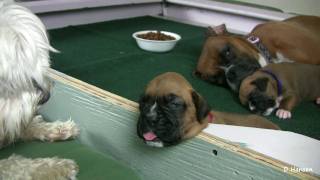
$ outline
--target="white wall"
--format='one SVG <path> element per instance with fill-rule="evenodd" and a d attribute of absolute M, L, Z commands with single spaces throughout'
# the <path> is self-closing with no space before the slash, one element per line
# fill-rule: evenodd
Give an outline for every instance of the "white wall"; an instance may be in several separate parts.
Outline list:
<path fill-rule="evenodd" d="M 250 3 L 258 4 L 266 6 L 274 7 L 282 10 L 285 12 L 295 13 L 300 14 L 311 15 L 315 15 L 320 16 L 320 0 L 235 0 L 238 1 Z"/>

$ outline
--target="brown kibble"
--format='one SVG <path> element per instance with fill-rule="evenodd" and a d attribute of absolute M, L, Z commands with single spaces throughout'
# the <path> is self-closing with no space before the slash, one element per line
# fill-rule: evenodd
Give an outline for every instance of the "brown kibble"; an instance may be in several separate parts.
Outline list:
<path fill-rule="evenodd" d="M 162 33 L 159 31 L 155 32 L 150 32 L 143 34 L 139 34 L 136 36 L 143 39 L 152 40 L 157 40 L 162 41 L 175 40 L 175 38 L 169 35 L 167 35 L 163 33 Z"/>

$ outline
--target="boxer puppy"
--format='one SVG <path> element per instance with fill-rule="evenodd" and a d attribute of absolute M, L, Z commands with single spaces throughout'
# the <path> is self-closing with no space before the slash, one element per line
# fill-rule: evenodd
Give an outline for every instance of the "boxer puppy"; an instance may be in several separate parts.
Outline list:
<path fill-rule="evenodd" d="M 139 102 L 140 117 L 137 124 L 137 135 L 148 145 L 158 147 L 168 146 L 177 144 L 186 139 L 192 138 L 198 134 L 211 123 L 253 127 L 273 129 L 280 129 L 278 126 L 267 120 L 257 115 L 243 115 L 226 113 L 210 110 L 210 108 L 206 102 L 180 74 L 169 72 L 158 76 L 151 81 L 147 86 L 144 93 Z"/>
<path fill-rule="evenodd" d="M 319 104 L 320 90 L 320 65 L 314 65 L 294 63 L 282 63 L 278 64 L 271 64 L 244 79 L 240 87 L 239 96 L 241 103 L 245 105 L 248 105 L 250 110 L 266 115 L 270 115 L 275 109 L 279 108 L 275 114 L 280 118 L 285 119 L 292 118 L 291 111 L 300 101 L 307 100 L 315 100 Z"/>
<path fill-rule="evenodd" d="M 226 83 L 226 75 L 224 71 L 230 67 L 230 61 L 237 62 L 237 60 L 246 61 L 245 64 L 250 65 L 253 61 L 263 67 L 270 63 L 274 63 L 291 61 L 309 64 L 320 64 L 320 17 L 310 16 L 298 16 L 279 22 L 268 22 L 257 26 L 246 36 L 235 35 L 228 32 L 224 24 L 213 28 L 209 28 L 207 35 L 209 34 L 204 44 L 195 72 L 196 75 L 203 79 L 216 84 L 225 85 Z M 243 66 L 238 66 L 236 71 L 247 71 Z M 229 63 L 229 67 L 225 65 Z"/>
<path fill-rule="evenodd" d="M 239 90 L 240 85 L 243 79 L 252 74 L 256 71 L 261 68 L 261 67 L 258 62 L 251 58 L 244 59 L 240 58 L 235 58 L 237 59 L 231 59 L 224 63 L 220 66 L 224 71 L 225 73 L 225 77 L 228 85 L 234 92 L 238 92 Z"/>

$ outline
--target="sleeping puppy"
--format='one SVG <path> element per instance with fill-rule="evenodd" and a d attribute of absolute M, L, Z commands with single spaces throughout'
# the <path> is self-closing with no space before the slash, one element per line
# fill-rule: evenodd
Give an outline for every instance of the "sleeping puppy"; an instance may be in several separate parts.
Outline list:
<path fill-rule="evenodd" d="M 225 62 L 221 64 L 220 68 L 224 70 L 225 74 L 225 77 L 228 85 L 233 91 L 238 93 L 242 80 L 246 78 L 248 76 L 252 74 L 256 71 L 261 68 L 261 67 L 258 62 L 253 59 L 251 59 L 249 57 L 245 58 L 234 58 L 228 59 L 227 57 Z"/>
<path fill-rule="evenodd" d="M 206 73 L 203 73 L 203 71 L 210 70 L 214 61 L 210 60 L 209 65 L 207 61 L 202 61 L 198 63 L 199 71 L 195 71 L 195 75 L 200 77 L 210 82 L 215 83 L 222 85 L 227 86 L 233 90 L 234 92 L 238 92 L 241 83 L 243 79 L 250 75 L 262 67 L 260 63 L 252 56 L 246 54 L 242 55 L 238 55 L 238 51 L 236 47 L 230 44 L 220 48 L 218 55 L 220 59 L 218 64 L 216 64 L 217 68 L 218 68 L 216 76 L 206 76 Z M 208 31 L 217 31 L 217 29 L 211 29 Z M 207 49 L 208 53 L 211 50 Z M 202 54 L 207 54 L 206 52 Z M 205 64 L 203 67 L 203 63 Z"/>
<path fill-rule="evenodd" d="M 263 67 L 270 63 L 289 62 L 296 62 L 308 64 L 320 64 L 320 59 L 318 58 L 320 54 L 320 17 L 312 16 L 297 16 L 278 22 L 276 21 L 263 23 L 258 25 L 246 36 L 232 34 L 228 32 L 224 24 L 208 29 L 206 41 L 203 46 L 201 54 L 199 58 L 195 72 L 196 75 L 205 80 L 218 85 L 227 85 L 227 81 L 225 71 L 226 67 L 222 67 L 231 60 L 235 60 L 248 61 L 243 63 L 249 64 L 252 62 L 258 63 L 260 67 Z M 236 71 L 244 71 L 247 69 L 240 69 L 244 66 L 239 66 L 240 70 Z"/>
<path fill-rule="evenodd" d="M 285 119 L 292 118 L 291 111 L 300 101 L 307 100 L 315 100 L 319 104 L 320 90 L 320 65 L 313 65 L 294 63 L 281 63 L 279 64 L 271 64 L 249 76 L 243 81 L 240 87 L 239 97 L 242 104 L 249 106 L 250 110 L 266 115 L 270 115 L 275 109 L 279 108 L 275 114 L 280 118 Z"/>
<path fill-rule="evenodd" d="M 257 115 L 244 115 L 234 114 L 212 111 L 206 102 L 191 86 L 184 77 L 176 73 L 170 72 L 158 76 L 151 81 L 147 86 L 144 93 L 139 102 L 140 115 L 137 125 L 137 132 L 139 137 L 148 145 L 158 147 L 168 146 L 177 144 L 186 139 L 191 138 L 199 134 L 202 130 L 208 126 L 208 123 L 224 124 L 273 129 L 279 129 L 279 127 L 271 122 Z"/>

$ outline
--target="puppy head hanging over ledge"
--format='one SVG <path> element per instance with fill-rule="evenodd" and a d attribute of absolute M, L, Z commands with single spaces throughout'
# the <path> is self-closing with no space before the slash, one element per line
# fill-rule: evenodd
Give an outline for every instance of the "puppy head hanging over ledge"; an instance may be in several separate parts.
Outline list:
<path fill-rule="evenodd" d="M 139 117 L 137 125 L 137 132 L 139 137 L 149 146 L 160 147 L 168 146 L 177 144 L 187 139 L 197 136 L 202 130 L 208 126 L 208 123 L 223 124 L 251 127 L 273 129 L 279 130 L 279 127 L 261 116 L 253 115 L 244 115 L 221 112 L 211 110 L 207 103 L 192 87 L 184 77 L 176 73 L 169 72 L 160 75 L 153 79 L 147 86 L 144 93 L 139 102 L 140 117 Z"/>
<path fill-rule="evenodd" d="M 210 108 L 203 98 L 198 93 L 194 91 L 189 83 L 180 74 L 169 72 L 158 76 L 148 84 L 144 93 L 139 102 L 140 115 L 137 126 L 137 132 L 139 137 L 144 140 L 147 145 L 158 147 L 162 147 L 177 144 L 183 140 L 193 137 L 200 133 L 203 129 L 207 127 L 209 120 L 207 117 L 210 112 Z"/>

